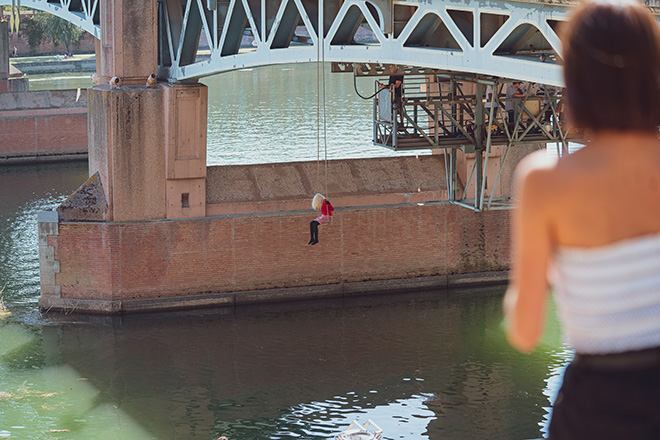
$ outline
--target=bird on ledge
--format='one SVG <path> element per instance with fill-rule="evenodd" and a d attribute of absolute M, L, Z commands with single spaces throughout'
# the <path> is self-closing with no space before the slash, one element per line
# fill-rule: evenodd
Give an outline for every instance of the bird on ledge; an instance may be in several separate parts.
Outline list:
<path fill-rule="evenodd" d="M 121 85 L 122 80 L 118 77 L 112 77 L 109 82 L 110 85 L 112 89 L 118 89 Z"/>
<path fill-rule="evenodd" d="M 156 75 L 152 73 L 152 75 L 151 73 L 147 79 L 146 84 L 147 89 L 148 88 L 152 88 L 156 85 L 157 81 Z"/>

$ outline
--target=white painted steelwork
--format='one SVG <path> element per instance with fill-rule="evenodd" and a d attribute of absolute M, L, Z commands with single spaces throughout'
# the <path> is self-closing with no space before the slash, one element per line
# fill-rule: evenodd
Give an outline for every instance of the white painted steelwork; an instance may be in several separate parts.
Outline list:
<path fill-rule="evenodd" d="M 566 19 L 568 5 L 533 2 L 488 0 L 233 0 L 153 0 L 159 3 L 159 78 L 173 82 L 185 82 L 226 71 L 275 64 L 314 62 L 321 58 L 328 62 L 394 64 L 482 74 L 502 78 L 513 78 L 553 85 L 561 85 L 560 67 L 554 62 L 561 50 L 556 30 L 558 23 Z M 78 25 L 96 37 L 100 37 L 99 0 L 22 0 L 20 5 L 50 13 Z M 12 0 L 0 0 L 0 5 L 10 5 Z M 319 27 L 325 30 L 320 36 Z"/>
<path fill-rule="evenodd" d="M 17 3 L 21 6 L 49 13 L 70 22 L 83 29 L 95 37 L 100 39 L 99 0 L 21 0 Z M 12 6 L 12 0 L 0 0 L 0 6 Z M 15 5 L 17 0 L 14 0 Z"/>
<path fill-rule="evenodd" d="M 313 62 L 322 57 L 325 61 L 408 65 L 518 79 L 561 86 L 560 67 L 553 61 L 560 52 L 560 42 L 555 30 L 558 23 L 566 18 L 566 6 L 538 3 L 473 0 L 424 0 L 410 1 L 374 0 L 320 1 L 294 0 L 161 0 L 161 77 L 174 81 L 185 81 L 225 71 L 274 64 Z M 201 34 L 208 43 L 208 57 L 198 52 Z M 372 40 L 359 42 L 358 30 Z M 252 47 L 245 47 L 243 36 L 254 42 Z M 320 37 L 318 23 L 324 23 L 325 34 Z"/>

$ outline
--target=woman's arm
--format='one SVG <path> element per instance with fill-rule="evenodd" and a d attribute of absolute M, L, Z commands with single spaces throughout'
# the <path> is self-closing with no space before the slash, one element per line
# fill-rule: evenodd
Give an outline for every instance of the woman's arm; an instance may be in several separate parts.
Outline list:
<path fill-rule="evenodd" d="M 505 315 L 508 322 L 507 337 L 512 346 L 523 352 L 528 352 L 534 349 L 542 335 L 543 331 L 549 285 L 547 278 L 547 273 L 553 248 L 550 215 L 551 211 L 550 206 L 551 189 L 549 164 L 544 151 L 542 156 L 535 153 L 522 161 L 517 171 L 516 182 L 516 193 L 518 204 L 513 213 L 513 227 L 512 231 L 513 249 L 513 257 L 511 281 L 504 300 Z"/>

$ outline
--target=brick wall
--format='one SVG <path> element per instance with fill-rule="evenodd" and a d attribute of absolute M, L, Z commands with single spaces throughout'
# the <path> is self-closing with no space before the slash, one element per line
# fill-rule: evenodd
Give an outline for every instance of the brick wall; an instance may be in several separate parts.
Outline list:
<path fill-rule="evenodd" d="M 73 154 L 83 155 L 87 153 L 87 111 L 85 90 L 79 96 L 76 90 L 61 91 L 7 92 L 0 95 L 0 159 L 31 158 L 53 157 L 58 155 Z"/>
<path fill-rule="evenodd" d="M 308 286 L 322 286 L 317 296 L 338 294 L 329 285 L 368 281 L 507 270 L 510 262 L 508 229 L 509 211 L 493 211 L 480 213 L 445 203 L 420 204 L 337 209 L 333 224 L 320 227 L 320 244 L 307 247 L 309 223 L 315 216 L 314 211 L 210 217 L 184 220 L 116 223 L 59 223 L 59 235 L 49 237 L 49 244 L 55 247 L 55 258 L 60 264 L 60 272 L 55 276 L 63 298 L 87 300 L 118 301 L 233 292 L 231 301 L 240 302 L 243 297 L 269 299 L 268 289 Z"/>

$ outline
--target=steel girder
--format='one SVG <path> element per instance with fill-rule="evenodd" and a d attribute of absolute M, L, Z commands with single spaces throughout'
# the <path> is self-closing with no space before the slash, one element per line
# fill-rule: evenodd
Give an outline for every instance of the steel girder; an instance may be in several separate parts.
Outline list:
<path fill-rule="evenodd" d="M 324 61 L 407 65 L 517 79 L 561 86 L 561 70 L 556 62 L 561 50 L 556 30 L 559 23 L 566 19 L 567 6 L 541 3 L 475 0 L 419 0 L 415 1 L 381 0 L 160 0 L 160 77 L 174 82 L 191 80 L 226 71 L 276 64 Z"/>
<path fill-rule="evenodd" d="M 215 0 L 155 0 L 159 6 L 159 77 L 174 82 L 195 81 L 199 78 L 231 70 L 275 64 L 324 61 L 407 65 L 525 80 L 561 86 L 560 66 L 555 62 L 561 51 L 559 39 L 556 33 L 557 24 L 566 19 L 567 9 L 566 5 L 492 0 Z M 99 0 L 22 0 L 21 5 L 50 13 L 78 25 L 96 37 L 100 37 Z M 0 5 L 10 5 L 12 0 L 0 0 Z"/>
<path fill-rule="evenodd" d="M 102 0 L 20 0 L 20 6 L 43 11 L 49 13 L 65 20 L 83 29 L 95 37 L 100 39 L 100 15 L 99 2 Z M 0 0 L 0 6 L 12 6 L 12 0 Z"/>

